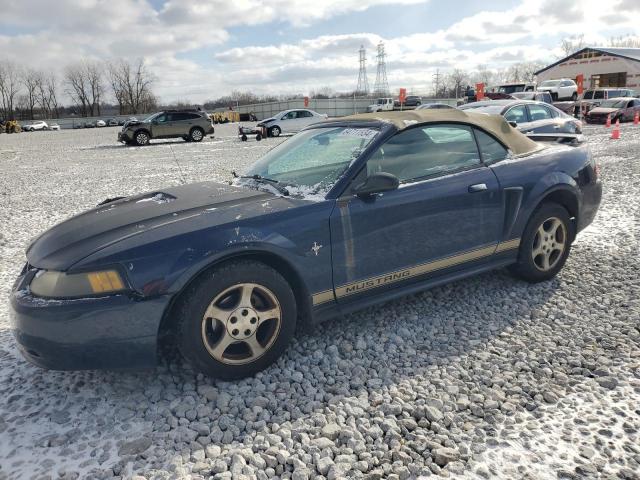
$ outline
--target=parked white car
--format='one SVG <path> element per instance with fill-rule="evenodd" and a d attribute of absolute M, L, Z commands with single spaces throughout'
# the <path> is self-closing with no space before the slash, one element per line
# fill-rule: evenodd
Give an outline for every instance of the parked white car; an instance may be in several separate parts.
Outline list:
<path fill-rule="evenodd" d="M 97 120 L 95 124 L 97 128 L 98 127 L 104 127 L 106 126 L 106 122 L 102 120 Z"/>
<path fill-rule="evenodd" d="M 60 126 L 56 123 L 52 124 L 50 124 L 49 127 L 50 130 L 60 130 Z"/>
<path fill-rule="evenodd" d="M 47 123 L 43 121 L 35 121 L 30 123 L 29 123 L 22 126 L 23 131 L 31 132 L 36 131 L 50 130 L 49 129 L 49 127 Z"/>
<path fill-rule="evenodd" d="M 367 107 L 367 112 L 388 111 L 392 111 L 394 108 L 394 98 L 378 98 L 375 102 Z"/>
<path fill-rule="evenodd" d="M 538 91 L 545 91 L 550 93 L 554 101 L 561 100 L 570 100 L 575 101 L 577 98 L 577 84 L 573 80 L 566 78 L 561 78 L 563 79 L 547 80 L 540 83 L 537 88 Z"/>
<path fill-rule="evenodd" d="M 321 114 L 309 109 L 293 109 L 280 112 L 274 116 L 258 123 L 257 127 L 266 127 L 269 136 L 277 137 L 282 133 L 290 133 L 299 131 L 311 124 L 319 122 L 328 118 L 328 114 Z"/>

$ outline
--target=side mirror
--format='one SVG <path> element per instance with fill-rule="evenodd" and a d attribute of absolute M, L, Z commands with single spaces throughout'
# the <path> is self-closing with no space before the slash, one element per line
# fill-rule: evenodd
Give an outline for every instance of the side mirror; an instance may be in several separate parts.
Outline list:
<path fill-rule="evenodd" d="M 509 125 L 513 127 L 513 128 L 517 128 L 517 122 L 513 121 L 509 121 L 509 123 L 508 121 Z"/>
<path fill-rule="evenodd" d="M 399 186 L 399 179 L 395 176 L 389 173 L 383 172 L 378 172 L 371 175 L 363 182 L 355 187 L 353 191 L 354 194 L 360 197 L 365 197 L 380 193 L 397 189 Z"/>

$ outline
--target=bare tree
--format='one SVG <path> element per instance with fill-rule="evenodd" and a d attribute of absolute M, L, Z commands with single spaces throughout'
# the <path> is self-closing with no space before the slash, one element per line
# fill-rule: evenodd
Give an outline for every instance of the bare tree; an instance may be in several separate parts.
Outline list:
<path fill-rule="evenodd" d="M 8 119 L 13 118 L 15 113 L 14 105 L 21 86 L 20 77 L 20 68 L 14 63 L 5 59 L 5 61 L 0 61 L 0 97 L 2 101 L 2 106 L 3 116 Z"/>
<path fill-rule="evenodd" d="M 148 110 L 148 105 L 157 102 L 157 100 L 151 91 L 152 77 L 146 68 L 143 59 L 138 59 L 133 65 L 124 59 L 108 63 L 107 69 L 109 74 L 109 81 L 112 91 L 122 113 L 139 113 Z"/>
<path fill-rule="evenodd" d="M 563 57 L 567 57 L 578 51 L 582 49 L 586 46 L 584 38 L 584 34 L 580 34 L 562 39 L 560 47 L 563 52 Z"/>
<path fill-rule="evenodd" d="M 628 36 L 610 37 L 607 46 L 612 47 L 635 48 L 640 48 L 640 37 L 632 35 L 626 35 Z"/>
<path fill-rule="evenodd" d="M 36 95 L 37 103 L 44 115 L 49 118 L 58 118 L 57 88 L 57 84 L 56 77 L 52 74 L 45 76 L 42 72 L 38 77 L 36 89 Z"/>
<path fill-rule="evenodd" d="M 100 64 L 94 62 L 84 63 L 84 73 L 89 90 L 89 110 L 92 117 L 94 114 L 101 115 L 101 101 L 104 91 L 103 78 L 102 80 L 103 70 Z"/>
<path fill-rule="evenodd" d="M 535 72 L 545 67 L 544 65 L 538 62 L 519 62 L 510 66 L 507 72 L 507 77 L 508 81 L 519 82 L 532 82 L 535 76 Z"/>
<path fill-rule="evenodd" d="M 87 116 L 89 112 L 90 98 L 90 89 L 84 71 L 84 66 L 81 64 L 74 64 L 66 67 L 64 74 L 66 89 L 67 93 L 79 109 L 82 116 Z"/>
<path fill-rule="evenodd" d="M 32 120 L 34 119 L 35 108 L 38 100 L 38 86 L 41 81 L 42 73 L 34 69 L 27 69 L 22 72 L 21 78 L 22 84 L 25 90 L 25 101 L 26 109 L 28 112 L 28 118 Z"/>
<path fill-rule="evenodd" d="M 478 65 L 477 72 L 476 70 L 475 76 L 479 83 L 483 83 L 487 87 L 492 85 L 495 79 L 495 73 L 491 70 L 485 65 Z"/>
<path fill-rule="evenodd" d="M 447 76 L 447 81 L 450 92 L 456 99 L 463 94 L 463 86 L 468 80 L 468 76 L 467 72 L 456 68 Z"/>
<path fill-rule="evenodd" d="M 80 110 L 81 116 L 92 116 L 95 114 L 100 115 L 100 107 L 101 101 L 104 91 L 103 78 L 102 80 L 103 70 L 99 64 L 92 62 L 84 62 L 67 66 L 64 74 L 66 91 Z"/>

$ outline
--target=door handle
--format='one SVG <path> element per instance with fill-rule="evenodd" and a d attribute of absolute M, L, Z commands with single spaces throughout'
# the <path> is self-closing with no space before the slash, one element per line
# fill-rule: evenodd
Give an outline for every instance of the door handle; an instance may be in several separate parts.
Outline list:
<path fill-rule="evenodd" d="M 475 193 L 485 191 L 489 189 L 485 183 L 481 183 L 479 184 L 470 185 L 468 188 L 469 193 Z"/>

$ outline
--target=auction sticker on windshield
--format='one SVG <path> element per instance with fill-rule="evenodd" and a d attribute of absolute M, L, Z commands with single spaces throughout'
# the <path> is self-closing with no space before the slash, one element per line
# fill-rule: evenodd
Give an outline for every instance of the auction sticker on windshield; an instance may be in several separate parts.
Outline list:
<path fill-rule="evenodd" d="M 372 139 L 379 131 L 374 129 L 360 128 L 346 128 L 337 136 L 345 136 L 356 137 L 366 139 Z"/>

